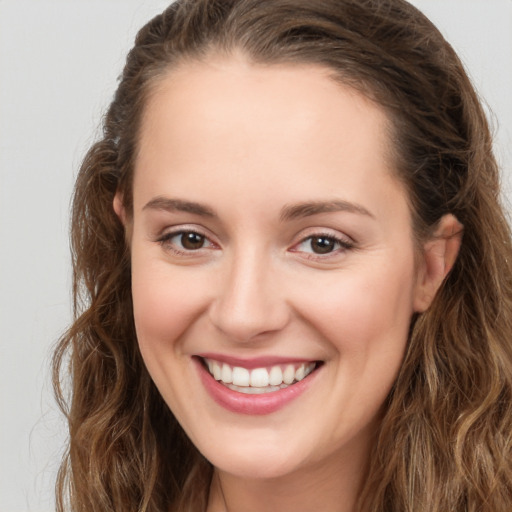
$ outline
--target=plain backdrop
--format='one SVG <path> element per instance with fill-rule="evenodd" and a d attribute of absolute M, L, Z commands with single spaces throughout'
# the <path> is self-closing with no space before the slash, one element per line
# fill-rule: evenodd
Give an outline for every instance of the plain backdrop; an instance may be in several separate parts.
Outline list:
<path fill-rule="evenodd" d="M 70 321 L 70 264 L 68 244 L 68 219 L 71 189 L 81 158 L 98 133 L 101 115 L 111 99 L 127 51 L 138 28 L 168 4 L 163 0 L 0 0 L 0 512 L 44 512 L 54 510 L 53 485 L 66 434 L 65 426 L 52 397 L 49 368 L 52 348 Z M 433 20 L 459 52 L 480 94 L 486 103 L 495 134 L 496 150 L 504 172 L 504 190 L 509 197 L 512 186 L 512 0 L 414 0 L 415 4 Z"/>

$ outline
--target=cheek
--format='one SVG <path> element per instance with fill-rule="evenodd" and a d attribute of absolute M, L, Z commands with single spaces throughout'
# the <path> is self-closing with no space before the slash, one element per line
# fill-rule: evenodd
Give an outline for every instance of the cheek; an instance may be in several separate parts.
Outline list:
<path fill-rule="evenodd" d="M 402 260 L 402 264 L 386 265 L 376 265 L 361 270 L 351 269 L 326 283 L 314 287 L 303 307 L 303 311 L 309 311 L 308 316 L 315 326 L 337 351 L 346 358 L 351 355 L 361 358 L 361 365 L 368 360 L 383 354 L 400 358 L 403 353 L 413 312 L 414 267 L 412 260 Z"/>
<path fill-rule="evenodd" d="M 408 272 L 406 267 L 395 267 L 392 272 L 371 272 L 360 275 L 354 274 L 340 281 L 339 287 L 334 282 L 322 295 L 322 299 L 312 300 L 308 306 L 311 321 L 330 347 L 332 366 L 331 396 L 325 405 L 332 411 L 344 411 L 342 423 L 335 414 L 331 423 L 333 435 L 345 437 L 348 431 L 355 435 L 359 429 L 371 424 L 376 420 L 391 389 L 401 366 L 406 348 L 412 312 L 413 271 Z"/>
<path fill-rule="evenodd" d="M 198 383 L 190 384 L 189 365 L 190 347 L 185 342 L 185 333 L 189 333 L 204 310 L 205 298 L 205 288 L 198 286 L 202 276 L 173 271 L 165 261 L 153 262 L 137 258 L 136 253 L 132 258 L 132 289 L 135 327 L 140 351 L 146 367 L 162 396 L 179 421 L 183 422 L 186 418 L 182 411 L 188 411 L 188 400 Z"/>
<path fill-rule="evenodd" d="M 140 348 L 146 358 L 147 352 L 176 351 L 180 349 L 179 341 L 182 334 L 194 321 L 201 313 L 205 299 L 205 292 L 204 287 L 198 286 L 201 281 L 201 276 L 196 274 L 184 272 L 171 272 L 171 267 L 164 262 L 145 261 L 135 253 L 132 257 L 132 289 L 135 325 Z"/>

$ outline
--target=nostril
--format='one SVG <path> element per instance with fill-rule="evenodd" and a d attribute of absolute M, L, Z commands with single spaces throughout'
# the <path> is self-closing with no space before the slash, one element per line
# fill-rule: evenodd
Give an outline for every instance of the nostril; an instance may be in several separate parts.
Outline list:
<path fill-rule="evenodd" d="M 287 313 L 284 311 L 278 311 L 279 305 L 273 310 L 259 310 L 255 308 L 245 308 L 238 306 L 224 311 L 218 306 L 212 309 L 210 316 L 210 320 L 217 331 L 221 332 L 229 340 L 240 343 L 253 342 L 267 337 L 283 329 L 288 324 Z"/>

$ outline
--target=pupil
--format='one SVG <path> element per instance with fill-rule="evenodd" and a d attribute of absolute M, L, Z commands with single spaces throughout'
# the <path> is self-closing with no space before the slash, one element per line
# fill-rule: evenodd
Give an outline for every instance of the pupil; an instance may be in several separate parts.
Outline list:
<path fill-rule="evenodd" d="M 190 232 L 188 233 L 183 233 L 181 237 L 181 241 L 182 245 L 185 249 L 194 250 L 199 249 L 203 246 L 204 242 L 204 236 L 198 234 L 196 233 Z"/>
<path fill-rule="evenodd" d="M 311 244 L 312 248 L 315 253 L 321 254 L 325 254 L 331 252 L 334 248 L 334 240 L 330 238 L 324 237 L 319 237 L 312 239 Z"/>

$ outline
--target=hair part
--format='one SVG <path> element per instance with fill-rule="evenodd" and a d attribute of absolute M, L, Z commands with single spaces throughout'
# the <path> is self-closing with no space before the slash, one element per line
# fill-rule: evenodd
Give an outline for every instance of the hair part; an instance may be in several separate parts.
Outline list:
<path fill-rule="evenodd" d="M 499 174 L 492 150 L 492 139 L 483 109 L 458 57 L 436 28 L 416 9 L 403 0 L 178 0 L 141 29 L 129 54 L 116 94 L 104 119 L 103 136 L 86 154 L 75 187 L 71 236 L 73 256 L 75 322 L 61 340 L 53 361 L 56 394 L 69 422 L 70 442 L 57 482 L 58 510 L 65 510 L 66 494 L 71 510 L 78 512 L 134 510 L 144 511 L 205 510 L 212 469 L 187 438 L 150 379 L 137 346 L 131 303 L 130 257 L 123 226 L 112 209 L 114 194 L 120 193 L 128 216 L 132 208 L 133 176 L 144 109 L 159 80 L 183 62 L 239 52 L 257 64 L 316 64 L 329 69 L 335 78 L 382 106 L 391 121 L 390 146 L 396 173 L 408 191 L 416 234 L 421 240 L 431 235 L 440 217 L 451 212 L 465 227 L 459 258 L 428 311 L 414 319 L 404 363 L 388 401 L 360 503 L 361 510 L 405 512 L 506 512 L 512 500 L 512 307 L 511 234 L 500 203 Z M 68 359 L 72 378 L 72 395 L 67 409 L 60 386 L 61 370 Z"/>

